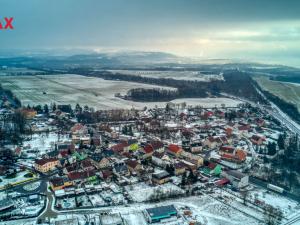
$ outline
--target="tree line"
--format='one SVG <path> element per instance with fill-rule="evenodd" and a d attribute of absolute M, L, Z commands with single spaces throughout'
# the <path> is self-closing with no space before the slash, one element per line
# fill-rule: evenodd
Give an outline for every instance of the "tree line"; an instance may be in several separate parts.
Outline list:
<path fill-rule="evenodd" d="M 209 82 L 194 80 L 179 80 L 168 78 L 160 78 L 146 77 L 126 74 L 114 73 L 107 71 L 93 71 L 86 68 L 77 68 L 75 69 L 71 69 L 67 72 L 93 77 L 98 77 L 107 80 L 118 80 L 141 83 L 163 86 L 176 88 L 177 92 L 172 93 L 166 92 L 159 92 L 155 90 L 150 91 L 144 90 L 130 90 L 130 93 L 134 93 L 136 100 L 140 100 L 142 101 L 148 97 L 152 98 L 152 93 L 155 97 L 155 100 L 164 99 L 172 100 L 175 98 L 193 98 L 197 97 L 199 98 L 213 96 L 220 96 L 222 92 L 237 96 L 243 97 L 253 101 L 266 102 L 257 92 L 253 84 L 253 80 L 249 74 L 237 70 L 227 71 L 223 74 L 224 80 L 213 80 Z"/>

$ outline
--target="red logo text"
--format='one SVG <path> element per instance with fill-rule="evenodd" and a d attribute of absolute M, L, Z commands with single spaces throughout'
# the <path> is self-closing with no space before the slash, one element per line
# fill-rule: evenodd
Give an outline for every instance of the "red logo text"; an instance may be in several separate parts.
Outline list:
<path fill-rule="evenodd" d="M 13 18 L 14 17 L 7 18 L 9 17 L 5 17 L 4 20 L 0 20 L 0 30 L 3 29 L 14 29 L 13 24 L 12 26 Z"/>

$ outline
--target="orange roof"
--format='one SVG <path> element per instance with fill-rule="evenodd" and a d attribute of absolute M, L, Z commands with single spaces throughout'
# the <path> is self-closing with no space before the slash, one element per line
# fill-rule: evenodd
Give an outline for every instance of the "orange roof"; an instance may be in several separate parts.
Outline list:
<path fill-rule="evenodd" d="M 174 144 L 170 144 L 168 147 L 168 149 L 172 152 L 176 154 L 181 151 L 181 150 L 179 146 Z"/>
<path fill-rule="evenodd" d="M 245 161 L 246 159 L 246 153 L 242 150 L 238 149 L 237 151 L 236 149 L 236 157 L 241 161 Z"/>

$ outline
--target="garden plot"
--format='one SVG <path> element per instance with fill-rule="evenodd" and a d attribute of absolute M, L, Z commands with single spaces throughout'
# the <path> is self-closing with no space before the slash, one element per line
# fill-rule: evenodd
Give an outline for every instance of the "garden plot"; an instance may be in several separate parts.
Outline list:
<path fill-rule="evenodd" d="M 81 207 L 88 207 L 92 206 L 92 204 L 89 200 L 89 197 L 85 195 L 80 195 L 82 196 L 77 196 L 76 198 L 78 206 Z"/>
<path fill-rule="evenodd" d="M 93 195 L 89 195 L 89 198 L 92 203 L 92 204 L 94 207 L 98 207 L 105 206 L 106 205 L 105 201 L 101 198 L 99 194 L 95 194 Z"/>
<path fill-rule="evenodd" d="M 170 183 L 154 187 L 148 186 L 147 184 L 143 183 L 138 183 L 138 184 L 127 186 L 125 188 L 131 198 L 136 202 L 142 202 L 150 200 L 153 196 L 154 195 L 159 192 L 164 194 L 167 195 L 177 195 L 185 193 L 182 189 L 175 185 Z"/>
<path fill-rule="evenodd" d="M 142 212 L 134 212 L 130 213 L 127 213 L 121 214 L 128 225 L 133 225 L 137 224 L 142 225 L 146 225 L 148 224 Z"/>
<path fill-rule="evenodd" d="M 57 208 L 67 209 L 71 209 L 76 208 L 76 204 L 75 197 L 70 197 L 72 198 L 58 199 L 56 203 L 56 205 L 59 207 Z"/>

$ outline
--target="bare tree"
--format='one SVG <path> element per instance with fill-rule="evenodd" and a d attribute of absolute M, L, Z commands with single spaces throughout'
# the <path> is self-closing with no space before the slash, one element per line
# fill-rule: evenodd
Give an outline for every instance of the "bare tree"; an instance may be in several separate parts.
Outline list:
<path fill-rule="evenodd" d="M 266 205 L 264 208 L 264 215 L 265 221 L 267 225 L 279 225 L 281 222 L 283 218 L 283 212 L 278 208 L 276 208 L 270 205 Z"/>
<path fill-rule="evenodd" d="M 247 190 L 243 190 L 240 192 L 243 200 L 243 203 L 245 206 L 248 199 L 249 195 L 249 191 Z"/>

